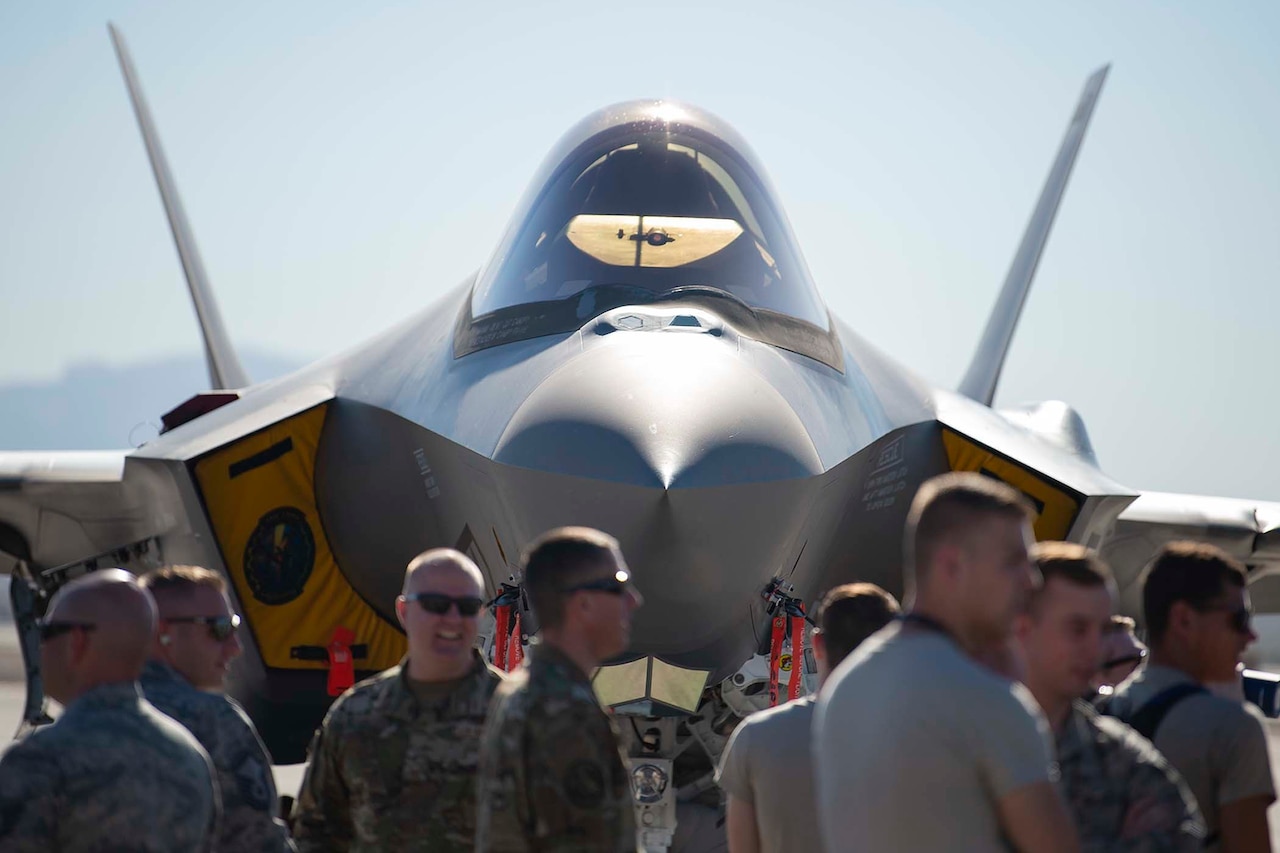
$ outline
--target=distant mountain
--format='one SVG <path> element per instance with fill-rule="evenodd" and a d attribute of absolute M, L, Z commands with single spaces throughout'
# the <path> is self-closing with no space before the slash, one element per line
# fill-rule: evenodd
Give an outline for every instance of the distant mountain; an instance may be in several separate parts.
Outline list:
<path fill-rule="evenodd" d="M 202 355 L 190 355 L 120 367 L 92 364 L 74 366 L 58 379 L 44 383 L 0 385 L 0 450 L 60 450 L 129 448 L 157 435 L 161 416 L 197 392 L 208 389 L 208 378 Z M 247 351 L 240 355 L 248 373 L 256 382 L 277 377 L 304 366 L 302 359 Z"/>

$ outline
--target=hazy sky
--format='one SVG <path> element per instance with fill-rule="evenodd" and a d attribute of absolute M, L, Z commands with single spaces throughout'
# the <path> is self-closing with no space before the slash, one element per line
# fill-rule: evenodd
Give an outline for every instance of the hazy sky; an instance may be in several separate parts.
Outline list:
<path fill-rule="evenodd" d="M 722 116 L 747 137 L 769 170 L 828 305 L 874 343 L 933 382 L 953 387 L 963 373 L 1087 74 L 1107 61 L 1114 64 L 1012 349 L 997 403 L 1063 398 L 1083 413 L 1105 470 L 1132 486 L 1280 499 L 1275 288 L 1280 281 L 1280 3 L 1136 2 L 553 3 L 101 2 L 0 3 L 0 384 L 49 380 L 77 362 L 128 363 L 197 350 L 200 341 L 176 257 L 105 28 L 114 19 L 128 39 L 231 334 L 237 345 L 310 358 L 351 346 L 426 304 L 482 263 L 541 157 L 575 120 L 608 102 L 653 95 L 689 100 Z"/>

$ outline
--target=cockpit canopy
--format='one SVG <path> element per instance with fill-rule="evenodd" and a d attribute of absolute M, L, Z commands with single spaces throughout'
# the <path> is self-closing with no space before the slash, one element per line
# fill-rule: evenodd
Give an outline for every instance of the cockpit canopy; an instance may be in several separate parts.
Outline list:
<path fill-rule="evenodd" d="M 745 145 L 717 119 L 691 108 L 660 102 L 637 102 L 604 109 L 578 124 L 553 151 L 492 261 L 482 272 L 473 294 L 470 344 L 462 352 L 538 335 L 578 328 L 593 316 L 621 305 L 696 300 L 752 326 L 786 326 L 773 343 L 811 355 L 803 341 L 830 337 L 829 319 L 767 182 Z"/>

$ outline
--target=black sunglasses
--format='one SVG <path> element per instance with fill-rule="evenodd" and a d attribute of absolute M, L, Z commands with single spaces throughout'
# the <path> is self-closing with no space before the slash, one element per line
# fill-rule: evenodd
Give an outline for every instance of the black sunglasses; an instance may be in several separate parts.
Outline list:
<path fill-rule="evenodd" d="M 570 593 L 581 591 L 596 591 L 619 595 L 625 594 L 629 588 L 630 573 L 620 569 L 611 576 L 590 581 L 566 588 L 563 592 Z"/>
<path fill-rule="evenodd" d="M 95 630 L 97 626 L 91 623 L 71 622 L 54 622 L 39 620 L 38 625 L 41 642 L 47 642 L 63 634 L 76 630 L 90 631 Z"/>
<path fill-rule="evenodd" d="M 1218 605 L 1195 608 L 1200 612 L 1209 612 L 1220 611 L 1228 613 L 1230 625 L 1234 631 L 1240 634 L 1246 634 L 1251 633 L 1251 620 L 1252 614 L 1249 608 Z"/>
<path fill-rule="evenodd" d="M 460 597 L 454 597 L 440 593 L 424 592 L 406 594 L 403 598 L 407 601 L 416 601 L 426 612 L 436 615 L 446 615 L 452 606 L 456 604 L 460 617 L 472 617 L 476 615 L 484 604 L 483 599 L 474 596 Z"/>
<path fill-rule="evenodd" d="M 185 617 L 177 617 L 163 620 L 172 623 L 183 623 L 204 624 L 208 626 L 209 633 L 212 638 L 220 642 L 225 641 L 235 633 L 241 624 L 241 617 L 237 614 L 212 617 L 203 616 Z"/>
<path fill-rule="evenodd" d="M 1100 672 L 1104 672 L 1112 668 L 1127 664 L 1138 665 L 1145 659 L 1148 653 L 1145 649 L 1139 651 L 1105 661 L 1099 668 Z"/>

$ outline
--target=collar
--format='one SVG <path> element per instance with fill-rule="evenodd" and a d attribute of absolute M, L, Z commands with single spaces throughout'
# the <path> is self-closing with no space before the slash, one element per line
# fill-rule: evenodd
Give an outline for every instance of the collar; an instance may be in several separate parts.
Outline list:
<path fill-rule="evenodd" d="M 952 631 L 935 618 L 916 612 L 909 612 L 899 617 L 900 621 L 905 625 L 914 627 L 940 635 L 956 644 L 961 645 Z"/>
<path fill-rule="evenodd" d="M 397 666 L 385 674 L 385 687 L 374 706 L 388 716 L 406 721 L 412 721 L 424 713 L 432 713 L 441 717 L 466 716 L 478 710 L 482 714 L 486 711 L 491 693 L 490 685 L 500 680 L 501 676 L 486 663 L 478 650 L 473 650 L 471 667 L 451 693 L 437 702 L 422 708 L 408 683 L 409 677 L 408 657 L 403 658 Z"/>
<path fill-rule="evenodd" d="M 1060 732 L 1055 735 L 1055 746 L 1059 763 L 1069 763 L 1082 754 L 1086 744 L 1092 740 L 1093 720 L 1097 713 L 1085 702 L 1077 700 L 1072 703 L 1068 715 Z"/>
<path fill-rule="evenodd" d="M 85 692 L 70 703 L 65 710 L 63 718 L 74 716 L 89 712 L 122 708 L 136 707 L 143 697 L 138 682 L 131 681 L 100 685 Z"/>
<path fill-rule="evenodd" d="M 566 654 L 554 646 L 544 642 L 530 646 L 530 675 L 536 673 L 558 677 L 573 683 L 583 685 L 591 690 L 591 678 Z"/>
<path fill-rule="evenodd" d="M 144 685 L 168 685 L 192 688 L 190 682 L 175 669 L 171 666 L 161 661 L 154 659 L 150 659 L 145 664 L 139 681 Z"/>

